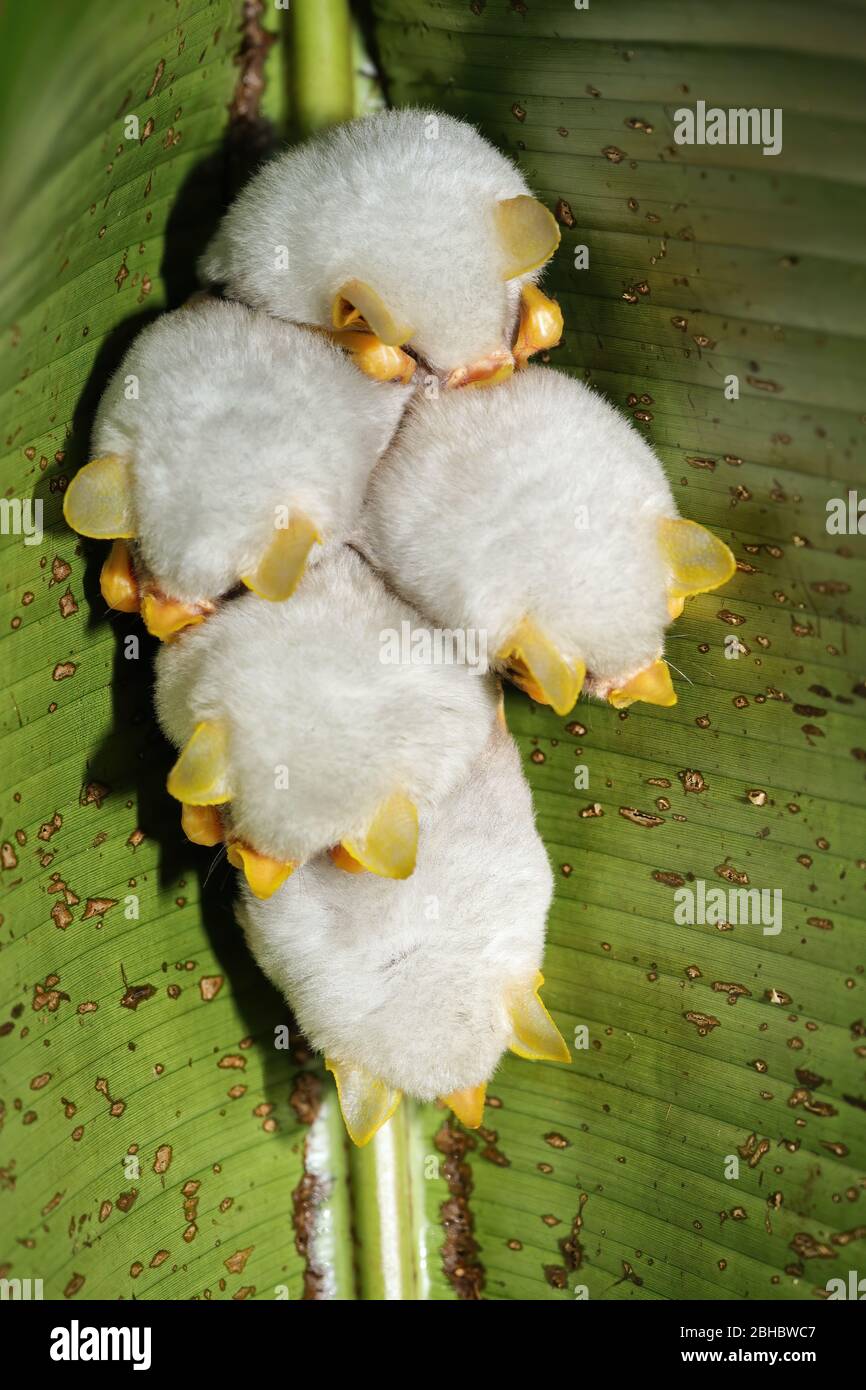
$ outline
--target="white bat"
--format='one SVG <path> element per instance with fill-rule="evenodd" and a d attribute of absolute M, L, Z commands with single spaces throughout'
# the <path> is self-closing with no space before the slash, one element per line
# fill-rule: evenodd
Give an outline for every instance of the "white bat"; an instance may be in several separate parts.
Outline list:
<path fill-rule="evenodd" d="M 725 584 L 736 568 L 730 549 L 699 524 L 680 518 L 659 460 L 634 427 L 596 392 L 552 369 L 531 367 L 489 393 L 455 392 L 413 401 L 392 446 L 373 474 L 359 544 L 370 560 L 407 600 L 444 627 L 483 630 L 496 665 L 531 695 L 563 715 L 571 710 L 582 688 L 621 709 L 636 700 L 671 706 L 677 699 L 663 654 L 665 626 L 682 611 L 684 598 Z"/>
<path fill-rule="evenodd" d="M 245 892 L 238 912 L 249 946 L 261 967 L 284 994 L 311 1046 L 324 1053 L 335 1078 L 345 1122 L 353 1142 L 364 1145 L 388 1118 L 404 1093 L 426 1101 L 443 1098 L 467 1126 L 481 1124 L 487 1084 L 507 1048 L 526 1058 L 569 1062 L 569 1051 L 539 996 L 546 918 L 552 894 L 552 877 L 546 853 L 535 829 L 531 798 L 514 744 L 503 728 L 497 728 L 469 775 L 436 811 L 423 817 L 416 872 L 404 882 L 341 874 L 326 856 L 310 862 L 265 903 Z"/>
<path fill-rule="evenodd" d="M 543 296 L 534 283 L 560 240 L 553 215 L 532 196 L 520 171 L 472 127 L 447 115 L 421 110 L 383 111 L 338 127 L 268 162 L 231 206 L 198 268 L 205 283 L 222 286 L 228 295 L 282 318 L 332 329 L 370 375 L 409 378 L 419 358 L 450 386 L 500 381 L 533 352 L 558 342 L 563 322 L 557 306 Z"/>
<path fill-rule="evenodd" d="M 404 623 L 424 627 L 414 610 L 392 595 L 358 555 L 343 547 L 310 568 L 289 602 L 264 604 L 251 594 L 224 605 L 207 621 L 159 649 L 155 700 L 163 731 L 183 751 L 168 778 L 168 791 L 183 803 L 182 825 L 191 839 L 211 845 L 226 839 L 229 858 L 258 894 L 270 894 L 300 863 L 329 848 L 341 866 L 400 878 L 412 874 L 417 850 L 418 814 L 432 811 L 463 777 L 488 738 L 501 699 L 497 680 L 466 665 L 390 661 L 387 638 Z"/>
<path fill-rule="evenodd" d="M 102 593 L 112 608 L 140 612 L 149 630 L 163 639 L 212 613 L 216 600 L 241 582 L 268 600 L 289 597 L 308 562 L 314 562 L 330 543 L 344 541 L 355 524 L 370 471 L 394 431 L 412 388 L 365 379 L 324 336 L 256 313 L 240 305 L 209 300 L 163 316 L 137 337 L 103 395 L 93 430 L 93 460 L 75 475 L 64 496 L 67 523 L 86 537 L 116 538 L 101 576 Z"/>

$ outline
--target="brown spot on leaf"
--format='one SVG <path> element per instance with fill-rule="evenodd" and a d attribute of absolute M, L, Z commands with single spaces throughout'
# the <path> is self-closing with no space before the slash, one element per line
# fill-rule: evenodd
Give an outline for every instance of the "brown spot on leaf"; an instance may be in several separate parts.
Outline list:
<path fill-rule="evenodd" d="M 720 1025 L 720 1020 L 713 1016 L 696 1011 L 688 1011 L 683 1013 L 683 1017 L 689 1022 L 696 1026 L 699 1036 L 703 1037 L 709 1034 L 712 1030 Z"/>
<path fill-rule="evenodd" d="M 321 1104 L 321 1084 L 318 1077 L 313 1072 L 301 1072 L 296 1075 L 289 1099 L 291 1105 L 299 1121 L 304 1124 L 311 1125 L 318 1114 Z"/>
<path fill-rule="evenodd" d="M 172 1147 L 168 1144 L 164 1144 L 159 1146 L 156 1152 L 153 1167 L 153 1171 L 158 1174 L 164 1174 L 168 1169 L 171 1163 L 173 1155 Z"/>
<path fill-rule="evenodd" d="M 866 1238 L 866 1225 L 861 1225 L 846 1231 L 837 1233 L 831 1236 L 831 1242 L 836 1245 L 842 1247 L 846 1246 L 852 1242 Z"/>
<path fill-rule="evenodd" d="M 619 807 L 619 813 L 622 817 L 643 828 L 655 828 L 665 823 L 663 817 L 631 807 Z"/>
<path fill-rule="evenodd" d="M 93 804 L 100 810 L 103 802 L 110 793 L 110 788 L 104 784 L 96 781 L 90 781 L 83 786 L 79 795 L 79 805 L 84 806 Z"/>
<path fill-rule="evenodd" d="M 64 619 L 75 614 L 78 610 L 78 606 L 69 587 L 66 591 L 58 600 L 58 604 L 61 615 Z"/>
<path fill-rule="evenodd" d="M 255 1247 L 251 1246 L 237 1251 L 223 1262 L 230 1273 L 237 1274 L 242 1273 L 248 1260 L 250 1255 Z"/>
<path fill-rule="evenodd" d="M 557 1132 L 550 1132 L 544 1135 L 545 1142 L 552 1147 L 556 1149 L 564 1149 L 570 1147 L 570 1142 L 561 1134 Z"/>
<path fill-rule="evenodd" d="M 652 875 L 653 879 L 658 882 L 670 887 L 677 888 L 684 886 L 686 881 L 684 877 L 676 872 L 656 870 Z"/>
<path fill-rule="evenodd" d="M 152 998 L 157 992 L 156 987 L 148 982 L 143 984 L 128 986 L 120 999 L 120 1006 L 131 1010 L 136 1011 L 140 1004 Z"/>
<path fill-rule="evenodd" d="M 434 1138 L 435 1147 L 444 1155 L 443 1172 L 450 1196 L 440 1207 L 440 1215 L 445 1235 L 441 1253 L 444 1271 L 459 1299 L 466 1301 L 479 1301 L 485 1282 L 484 1270 L 478 1258 L 479 1248 L 473 1232 L 474 1224 L 469 1201 L 473 1187 L 470 1167 L 465 1160 L 467 1152 L 475 1147 L 475 1138 L 446 1120 Z"/>
<path fill-rule="evenodd" d="M 723 992 L 728 994 L 728 1002 L 734 1005 L 740 996 L 751 996 L 751 992 L 748 988 L 741 984 L 730 982 L 714 981 L 712 985 L 713 990 L 717 992 Z"/>
<path fill-rule="evenodd" d="M 37 838 L 42 841 L 48 841 L 61 827 L 63 823 L 63 819 L 59 812 L 56 810 L 50 820 L 41 825 L 37 833 Z"/>
<path fill-rule="evenodd" d="M 792 1001 L 792 997 L 783 991 L 774 988 L 770 988 L 765 991 L 764 998 L 771 1004 L 782 1006 L 788 1006 Z"/>
<path fill-rule="evenodd" d="M 154 73 L 150 86 L 145 94 L 148 99 L 153 97 L 162 78 L 165 68 L 165 60 L 161 58 L 157 64 Z"/>
<path fill-rule="evenodd" d="M 823 1258 L 825 1259 L 836 1258 L 836 1252 L 828 1245 L 818 1241 L 810 1234 L 806 1232 L 801 1232 L 796 1234 L 789 1245 L 801 1259 Z"/>
<path fill-rule="evenodd" d="M 92 919 L 96 917 L 102 918 L 111 908 L 117 904 L 118 900 L 103 898 L 87 898 L 84 911 L 81 916 L 80 920 L 84 921 Z"/>
<path fill-rule="evenodd" d="M 714 872 L 725 881 L 743 886 L 748 885 L 750 881 L 748 876 L 744 871 L 740 871 L 726 863 L 715 866 Z"/>
<path fill-rule="evenodd" d="M 34 989 L 34 995 L 32 1003 L 33 1010 L 38 1012 L 46 1009 L 52 1013 L 56 1012 L 61 1001 L 69 1001 L 69 995 L 52 987 L 59 982 L 57 976 L 48 976 L 44 984 L 35 984 Z"/>
<path fill-rule="evenodd" d="M 701 793 L 707 789 L 708 785 L 705 780 L 703 775 L 699 770 L 693 769 L 685 769 L 676 774 L 681 782 L 686 793 Z"/>

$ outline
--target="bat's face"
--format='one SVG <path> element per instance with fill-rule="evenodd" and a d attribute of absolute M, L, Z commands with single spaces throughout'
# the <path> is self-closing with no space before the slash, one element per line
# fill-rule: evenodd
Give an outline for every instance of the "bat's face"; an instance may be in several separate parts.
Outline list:
<path fill-rule="evenodd" d="M 348 259 L 343 266 L 363 266 L 363 275 L 342 278 L 343 268 L 331 284 L 322 307 L 322 317 L 329 316 L 337 329 L 347 327 L 353 332 L 369 328 L 379 342 L 406 350 L 421 363 L 422 376 L 434 375 L 446 386 L 494 384 L 512 374 L 515 365 L 511 348 L 520 307 L 521 281 L 503 279 L 497 270 L 499 259 L 493 220 L 479 215 L 472 219 L 476 227 L 471 255 L 456 261 L 449 249 L 446 231 L 425 245 L 407 244 L 398 264 L 368 253 Z M 340 341 L 352 345 L 345 335 Z"/>
<path fill-rule="evenodd" d="M 582 690 L 621 707 L 640 699 L 668 706 L 677 699 L 662 655 L 667 624 L 680 613 L 686 596 L 717 587 L 732 575 L 734 563 L 729 549 L 702 527 L 680 518 L 660 462 L 634 428 L 596 393 L 556 371 L 530 368 L 490 393 L 452 392 L 412 403 L 391 448 L 373 475 L 363 525 L 365 551 L 397 590 L 445 626 L 483 631 L 493 663 L 536 699 L 567 715 Z"/>
<path fill-rule="evenodd" d="M 378 375 L 384 361 L 417 360 L 449 386 L 491 384 L 511 374 L 520 355 L 557 341 L 562 320 L 537 342 L 538 318 L 521 298 L 558 245 L 559 230 L 550 212 L 530 196 L 520 172 L 469 126 L 433 112 L 386 112 L 342 127 L 269 163 L 234 204 L 200 265 L 204 278 L 272 314 L 333 331 L 369 374 Z M 518 316 L 522 330 L 514 343 Z"/>
<path fill-rule="evenodd" d="M 546 916 L 552 892 L 548 860 L 534 827 L 530 799 L 511 740 L 503 733 L 495 735 L 471 777 L 422 827 L 415 873 L 406 882 L 387 884 L 368 875 L 344 876 L 325 859 L 308 866 L 266 904 L 247 897 L 242 917 L 250 947 L 264 970 L 284 992 L 310 1042 L 325 1054 L 337 1078 L 346 1122 L 356 1142 L 366 1142 L 404 1092 L 425 1100 L 442 1097 L 470 1124 L 480 1123 L 485 1087 L 506 1048 L 528 1057 L 568 1060 L 568 1052 L 538 995 Z"/>

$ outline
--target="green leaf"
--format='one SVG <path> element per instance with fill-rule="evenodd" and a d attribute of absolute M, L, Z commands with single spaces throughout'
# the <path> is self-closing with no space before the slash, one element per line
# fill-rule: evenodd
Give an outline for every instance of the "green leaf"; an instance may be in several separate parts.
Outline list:
<path fill-rule="evenodd" d="M 621 713 L 583 701 L 566 722 L 513 693 L 507 703 L 558 882 L 545 969 L 545 997 L 567 1037 L 585 1025 L 589 1043 L 569 1069 L 508 1059 L 493 1080 L 485 1130 L 471 1137 L 431 1113 L 420 1148 L 451 1152 L 439 1181 L 424 1185 L 430 1221 L 446 1217 L 450 1279 L 431 1261 L 432 1295 L 513 1299 L 590 1298 L 810 1298 L 861 1256 L 865 1148 L 863 1079 L 864 743 L 863 538 L 827 535 L 826 502 L 862 482 L 865 275 L 863 254 L 862 103 L 866 33 L 861 11 L 842 4 L 786 6 L 784 26 L 768 1 L 675 5 L 623 0 L 582 10 L 541 0 L 509 5 L 459 0 L 375 0 L 378 45 L 392 103 L 434 106 L 470 120 L 513 157 L 562 224 L 563 242 L 545 279 L 565 310 L 566 334 L 551 363 L 590 381 L 631 416 L 662 456 L 683 514 L 708 525 L 734 548 L 741 570 L 723 592 L 689 601 L 668 643 L 680 702 L 672 711 L 638 705 Z M 673 112 L 701 97 L 711 105 L 783 108 L 783 152 L 774 158 L 751 146 L 676 146 Z M 783 931 L 764 936 L 761 926 L 676 925 L 675 886 L 737 887 L 734 872 L 752 887 L 783 891 Z M 723 397 L 726 375 L 739 376 L 739 400 Z M 736 637 L 747 651 L 726 660 L 724 640 Z M 574 766 L 588 767 L 589 788 L 575 790 Z M 589 269 L 574 269 L 577 246 L 589 247 Z M 726 1155 L 739 1158 L 739 1179 L 725 1179 Z"/>
<path fill-rule="evenodd" d="M 151 719 L 151 649 L 136 620 L 106 615 L 97 584 L 104 547 L 80 542 L 62 524 L 62 486 L 85 460 L 93 405 L 135 331 L 194 287 L 193 262 L 240 173 L 262 146 L 254 110 L 243 116 L 261 40 L 241 0 L 158 0 L 146 8 L 43 0 L 37 11 L 7 5 L 0 20 L 1 213 L 7 230 L 0 290 L 3 497 L 45 502 L 43 543 L 0 535 L 2 910 L 0 929 L 0 1275 L 42 1279 L 46 1298 L 569 1298 L 583 1284 L 593 1297 L 805 1297 L 858 1257 L 838 1236 L 863 1228 L 862 975 L 854 936 L 863 916 L 862 672 L 863 541 L 825 533 L 824 502 L 858 483 L 853 454 L 862 440 L 863 202 L 856 160 L 864 40 L 848 6 L 788 6 L 784 35 L 769 3 L 691 4 L 686 45 L 679 7 L 631 3 L 590 7 L 377 0 L 377 35 L 393 101 L 433 103 L 470 118 L 519 159 L 548 205 L 574 211 L 550 276 L 568 324 L 554 363 L 587 376 L 641 421 L 668 466 L 682 509 L 732 542 L 745 567 L 724 594 L 690 602 L 670 644 L 686 676 L 675 711 L 581 707 L 563 722 L 512 693 L 507 701 L 558 880 L 544 994 L 565 1033 L 586 1024 L 591 1044 L 569 1069 L 508 1059 L 492 1083 L 485 1130 L 469 1136 L 437 1109 L 405 1104 L 367 1150 L 348 1152 L 330 1084 L 298 1038 L 273 1046 L 286 1012 L 245 951 L 231 916 L 234 874 L 184 842 L 163 783 L 171 758 Z M 785 150 L 773 161 L 750 149 L 669 149 L 683 84 L 711 101 L 784 106 Z M 726 886 L 715 870 L 727 864 L 785 895 L 782 933 L 674 924 L 671 874 Z M 283 116 L 278 48 L 267 59 L 266 114 Z M 741 375 L 741 400 L 725 403 L 718 385 L 728 371 Z M 143 141 L 125 139 L 125 115 L 155 123 Z M 800 1258 L 802 1232 L 836 1258 Z M 724 1180 L 724 1157 L 743 1149 L 739 1181 Z M 734 634 L 751 650 L 726 661 L 721 643 Z M 620 815 L 623 806 L 661 817 L 652 828 Z M 570 269 L 578 242 L 590 246 L 590 270 Z M 574 763 L 588 765 L 589 788 L 574 790 Z M 686 1013 L 720 1019 L 703 1037 Z"/>

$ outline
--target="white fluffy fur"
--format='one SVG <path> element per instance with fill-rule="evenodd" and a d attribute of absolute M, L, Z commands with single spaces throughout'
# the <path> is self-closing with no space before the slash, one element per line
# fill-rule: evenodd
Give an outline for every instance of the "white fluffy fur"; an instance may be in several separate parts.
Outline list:
<path fill-rule="evenodd" d="M 568 659 L 583 659 L 589 671 L 588 691 L 604 696 L 661 655 L 668 616 L 666 602 L 667 568 L 656 536 L 659 518 L 676 516 L 676 506 L 658 459 L 628 421 L 591 389 L 551 369 L 531 367 L 491 390 L 443 392 L 437 400 L 415 399 L 390 450 L 375 470 L 362 523 L 361 548 L 402 595 L 443 626 L 485 630 L 492 659 L 525 614 L 530 616 Z M 581 508 L 587 509 L 588 529 L 577 528 Z"/>
<path fill-rule="evenodd" d="M 283 860 L 302 860 L 346 838 L 361 837 L 380 802 L 402 790 L 424 811 L 438 804 L 462 778 L 487 739 L 499 699 L 495 679 L 458 666 L 382 664 L 382 633 L 407 621 L 420 626 L 416 613 L 390 594 L 359 556 L 347 548 L 333 552 L 307 573 L 290 601 L 270 604 L 250 594 L 225 605 L 210 619 L 159 650 L 155 701 L 163 730 L 178 747 L 185 743 L 200 720 L 224 720 L 228 726 L 232 829 L 257 850 Z M 277 785 L 278 769 L 288 768 L 288 790 Z"/>
<path fill-rule="evenodd" d="M 442 372 L 471 363 L 510 343 L 521 283 L 537 279 L 538 271 L 505 284 L 503 255 L 494 224 L 495 203 L 530 191 L 516 167 L 470 126 L 445 115 L 416 110 L 384 111 L 339 127 L 268 162 L 231 207 L 199 266 L 205 282 L 224 284 L 228 293 L 268 312 L 295 321 L 331 327 L 331 301 L 348 280 L 360 278 L 376 290 L 396 318 L 416 328 L 410 344 L 431 366 Z M 278 247 L 288 248 L 288 270 L 274 268 Z M 427 137 L 437 122 L 438 138 Z"/>
<path fill-rule="evenodd" d="M 497 729 L 470 775 L 437 812 L 423 821 L 416 872 L 403 883 L 343 873 L 322 857 L 295 874 L 271 900 L 257 901 L 246 890 L 239 914 L 250 948 L 264 971 L 283 992 L 310 1043 L 331 1058 L 363 1066 L 371 1074 L 424 1101 L 488 1081 L 511 1037 L 504 996 L 512 986 L 532 986 L 541 961 L 552 880 L 545 850 L 535 830 L 531 800 L 515 746 L 504 730 Z"/>
<path fill-rule="evenodd" d="M 242 306 L 212 300 L 165 315 L 138 336 L 106 390 L 94 425 L 93 454 L 115 453 L 132 460 L 139 553 L 149 573 L 169 596 L 191 602 L 218 597 L 255 567 L 273 536 L 278 506 L 305 512 L 325 540 L 343 541 L 356 520 L 370 470 L 391 437 L 411 390 L 365 378 L 321 335 L 255 313 Z M 138 399 L 125 399 L 128 377 L 138 378 Z M 309 559 L 314 563 L 322 549 L 315 545 Z"/>

